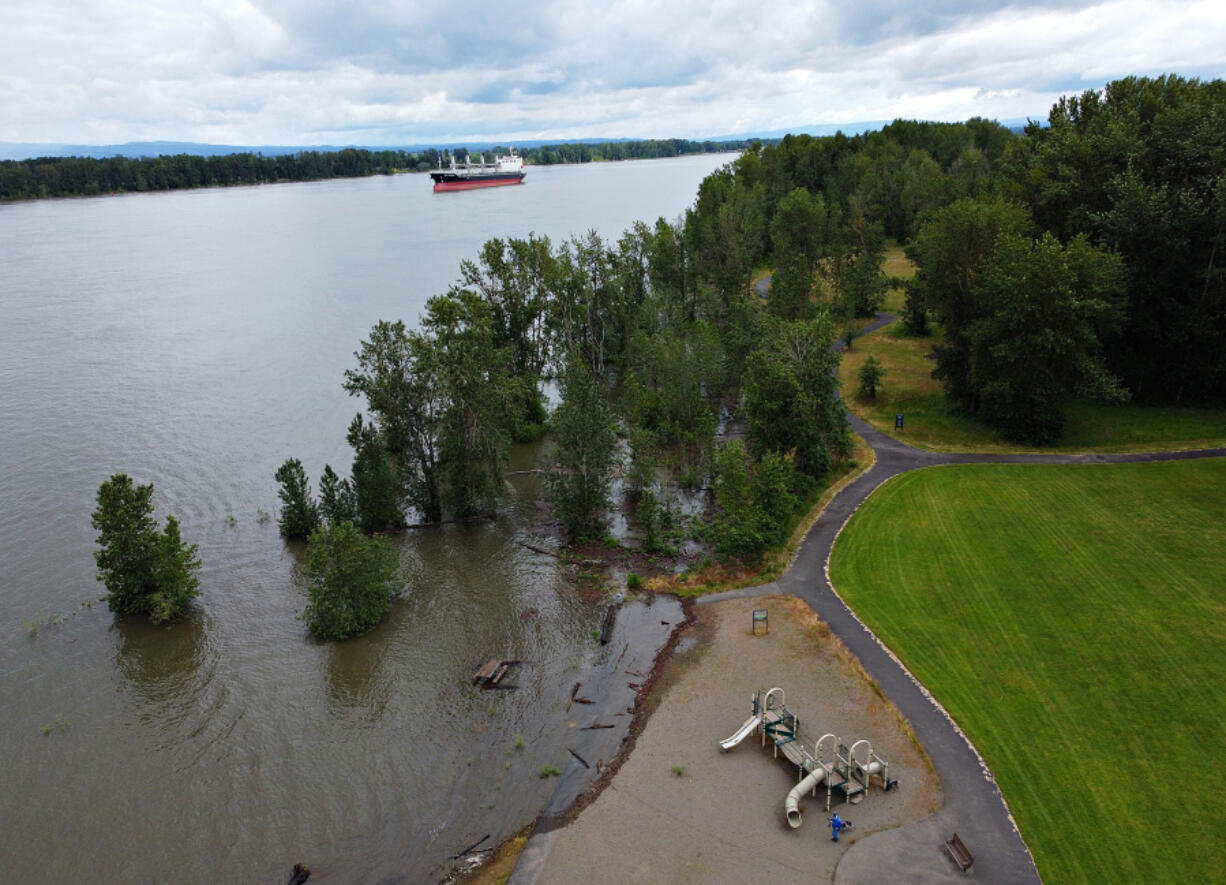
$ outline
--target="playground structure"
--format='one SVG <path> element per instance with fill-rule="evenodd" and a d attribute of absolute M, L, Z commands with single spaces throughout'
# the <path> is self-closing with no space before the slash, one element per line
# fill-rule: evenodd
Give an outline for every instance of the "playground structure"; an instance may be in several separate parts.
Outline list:
<path fill-rule="evenodd" d="M 772 740 L 775 759 L 782 752 L 787 760 L 798 767 L 798 782 L 785 797 L 785 811 L 789 827 L 798 828 L 803 821 L 799 805 L 802 795 L 811 791 L 816 798 L 818 786 L 826 784 L 825 810 L 830 811 L 837 792 L 841 800 L 854 804 L 863 800 L 875 775 L 879 778 L 883 790 L 888 790 L 897 784 L 888 779 L 888 763 L 875 754 L 869 741 L 862 738 L 848 747 L 833 733 L 825 733 L 815 740 L 801 731 L 798 717 L 786 707 L 783 689 L 775 687 L 768 690 L 759 689 L 753 696 L 753 715 L 730 737 L 720 742 L 721 750 L 730 750 L 754 733 L 760 734 L 763 748 L 768 737 Z"/>

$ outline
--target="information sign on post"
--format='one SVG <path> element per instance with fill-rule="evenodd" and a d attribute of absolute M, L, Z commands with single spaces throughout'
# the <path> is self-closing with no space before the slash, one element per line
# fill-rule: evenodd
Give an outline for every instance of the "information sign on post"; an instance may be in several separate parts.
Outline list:
<path fill-rule="evenodd" d="M 761 623 L 766 633 L 769 633 L 768 610 L 753 610 L 753 633 L 756 634 L 759 625 Z"/>
<path fill-rule="evenodd" d="M 901 413 L 897 413 L 895 416 L 895 429 L 902 432 L 904 424 L 904 415 Z"/>

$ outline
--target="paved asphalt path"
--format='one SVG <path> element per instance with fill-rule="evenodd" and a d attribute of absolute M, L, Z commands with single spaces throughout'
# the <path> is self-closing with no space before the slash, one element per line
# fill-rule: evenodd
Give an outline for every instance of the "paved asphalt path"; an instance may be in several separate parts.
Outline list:
<path fill-rule="evenodd" d="M 843 642 L 911 724 L 941 780 L 945 801 L 942 808 L 920 822 L 862 838 L 847 852 L 835 871 L 835 885 L 855 885 L 953 883 L 966 881 L 945 850 L 944 843 L 956 831 L 974 856 L 973 879 L 1001 885 L 1034 885 L 1041 881 L 1031 856 L 1014 823 L 987 764 L 949 716 L 920 683 L 844 603 L 829 583 L 829 560 L 836 537 L 858 507 L 886 480 L 914 469 L 964 463 L 1115 463 L 1192 459 L 1226 456 L 1226 448 L 1186 452 L 1076 455 L 939 453 L 918 449 L 889 436 L 857 418 L 849 417 L 851 428 L 873 448 L 875 464 L 836 494 L 809 531 L 788 571 L 772 584 L 700 598 L 701 604 L 734 597 L 780 593 L 802 597 Z M 533 837 L 523 859 L 510 882 L 531 882 L 551 840 Z M 867 334 L 895 320 L 891 314 L 878 314 L 878 320 L 859 334 Z M 755 287 L 765 298 L 769 276 Z M 833 349 L 842 350 L 843 342 L 836 342 Z"/>

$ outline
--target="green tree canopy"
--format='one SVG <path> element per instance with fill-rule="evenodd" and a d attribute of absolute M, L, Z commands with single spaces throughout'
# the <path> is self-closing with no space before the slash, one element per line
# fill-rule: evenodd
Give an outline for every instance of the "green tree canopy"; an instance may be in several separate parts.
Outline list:
<path fill-rule="evenodd" d="M 1125 323 L 1105 342 L 1108 365 L 1137 395 L 1150 400 L 1203 400 L 1226 395 L 1226 158 L 1226 80 L 1203 81 L 1166 75 L 1154 78 L 1128 77 L 1059 101 L 1050 112 L 1047 126 L 1032 124 L 1026 131 L 1031 149 L 1015 190 L 1032 205 L 1035 219 L 1064 242 L 1081 232 L 1120 254 L 1126 269 Z"/>
<path fill-rule="evenodd" d="M 571 538 L 597 535 L 604 530 L 610 483 L 615 462 L 616 437 L 612 417 L 603 389 L 594 377 L 585 359 L 577 357 L 568 361 L 562 377 L 562 401 L 554 413 L 552 425 L 556 440 L 555 466 L 549 473 L 549 489 L 555 512 Z"/>
<path fill-rule="evenodd" d="M 1123 288 L 1123 269 L 1117 256 L 1094 248 L 1084 237 L 1076 237 L 1066 249 L 1049 233 L 1036 240 L 1012 234 L 1001 234 L 972 291 L 978 317 L 966 331 L 971 379 L 977 391 L 981 417 L 1013 439 L 1040 444 L 1055 441 L 1063 428 L 1062 400 L 1071 395 L 1116 400 L 1126 398 L 1123 390 L 1102 364 L 1100 340 L 1119 320 L 1118 302 Z"/>
<path fill-rule="evenodd" d="M 178 521 L 173 515 L 168 516 L 164 530 L 160 533 L 153 518 L 153 485 L 136 485 L 125 473 L 116 473 L 99 487 L 91 523 L 98 532 L 99 549 L 95 553 L 98 580 L 106 585 L 108 606 L 113 611 L 128 614 L 145 614 L 156 624 L 177 619 L 187 612 L 191 600 L 199 594 L 197 546 L 186 544 L 181 539 Z"/>
<path fill-rule="evenodd" d="M 400 591 L 399 557 L 396 550 L 383 538 L 366 536 L 350 522 L 338 522 L 324 525 L 313 533 L 308 541 L 306 571 L 308 600 L 303 617 L 310 631 L 317 637 L 327 639 L 345 639 L 371 629 L 386 617 L 392 600 Z"/>
<path fill-rule="evenodd" d="M 742 387 L 751 450 L 759 461 L 769 452 L 793 457 L 796 469 L 815 480 L 829 472 L 834 460 L 850 453 L 850 435 L 844 406 L 838 395 L 835 374 L 840 356 L 829 349 L 835 333 L 828 313 L 824 312 L 813 320 L 788 322 L 769 315 L 763 317 L 759 346 L 749 356 Z"/>
<path fill-rule="evenodd" d="M 286 538 L 307 537 L 319 525 L 319 511 L 312 497 L 308 479 L 301 461 L 296 458 L 289 458 L 277 470 L 274 477 L 280 485 L 278 493 L 282 505 L 279 520 L 280 533 Z"/>
<path fill-rule="evenodd" d="M 1001 234 L 1030 234 L 1032 224 L 1025 209 L 1008 201 L 963 199 L 939 210 L 922 228 L 907 252 L 918 267 L 907 298 L 916 300 L 935 314 L 943 329 L 945 341 L 935 349 L 937 364 L 934 376 L 942 381 L 948 399 L 968 412 L 977 412 L 980 389 L 972 377 L 969 360 L 968 329 L 980 316 L 980 304 L 973 294 L 986 259 Z"/>

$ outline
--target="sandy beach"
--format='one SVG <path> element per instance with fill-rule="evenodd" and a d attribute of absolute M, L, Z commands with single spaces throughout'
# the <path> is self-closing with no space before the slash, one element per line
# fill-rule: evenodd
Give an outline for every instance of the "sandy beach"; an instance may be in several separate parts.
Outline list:
<path fill-rule="evenodd" d="M 809 882 L 829 882 L 843 853 L 870 834 L 921 819 L 942 805 L 942 793 L 933 770 L 896 710 L 874 688 L 858 666 L 802 600 L 768 595 L 696 606 L 697 618 L 662 672 L 648 700 L 650 716 L 630 755 L 604 791 L 568 825 L 545 835 L 549 851 L 535 872 L 538 885 L 555 885 L 639 882 L 740 883 L 752 877 L 787 875 Z M 788 707 L 799 715 L 802 729 L 813 736 L 832 731 L 847 744 L 866 737 L 877 754 L 889 761 L 889 775 L 901 788 L 885 793 L 875 785 L 863 803 L 835 807 L 856 826 L 837 843 L 832 842 L 824 808 L 824 789 L 801 800 L 804 823 L 797 829 L 788 828 L 783 801 L 798 777 L 795 767 L 763 748 L 755 735 L 726 753 L 718 745 L 749 717 L 755 689 L 783 687 Z M 770 634 L 751 632 L 754 609 L 769 611 Z"/>

